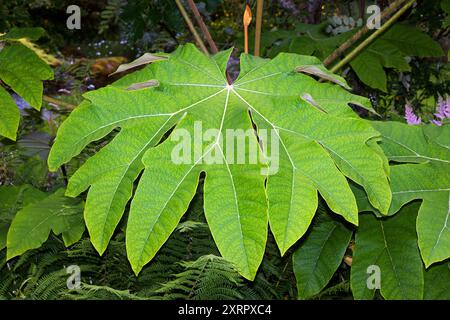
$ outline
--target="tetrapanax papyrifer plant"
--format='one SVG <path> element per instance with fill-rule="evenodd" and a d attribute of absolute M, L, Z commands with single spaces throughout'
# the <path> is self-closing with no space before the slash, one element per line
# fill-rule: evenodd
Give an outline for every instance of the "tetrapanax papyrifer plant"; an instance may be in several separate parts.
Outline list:
<path fill-rule="evenodd" d="M 326 70 L 317 58 L 292 54 L 280 54 L 271 61 L 247 55 L 241 56 L 239 77 L 231 85 L 226 78 L 226 68 L 231 49 L 209 57 L 201 53 L 193 45 L 184 45 L 169 55 L 107 87 L 85 94 L 85 100 L 60 127 L 48 161 L 50 169 L 54 170 L 78 154 L 91 142 L 104 137 L 117 127 L 121 130 L 108 145 L 86 161 L 70 179 L 66 195 L 75 196 L 89 188 L 84 214 L 92 242 L 100 254 L 104 252 L 133 192 L 133 183 L 144 170 L 131 203 L 127 225 L 126 240 L 128 257 L 136 274 L 151 260 L 175 228 L 195 193 L 201 172 L 205 172 L 204 193 L 204 210 L 211 232 L 222 255 L 235 264 L 244 278 L 253 279 L 263 256 L 269 224 L 282 255 L 305 233 L 316 211 L 319 192 L 331 209 L 354 225 L 358 225 L 358 209 L 347 179 L 352 180 L 364 188 L 373 206 L 383 213 L 387 213 L 391 202 L 386 159 L 377 143 L 379 133 L 354 113 L 348 103 L 354 103 L 370 109 L 369 100 L 349 93 L 344 79 Z M 270 161 L 240 162 L 229 158 L 225 148 L 232 138 L 224 134 L 230 130 L 246 132 L 251 129 L 252 134 L 245 137 L 245 159 L 251 158 L 250 149 L 266 155 L 275 155 L 275 142 L 279 146 L 276 171 L 263 170 L 271 166 Z M 194 135 L 198 121 L 204 130 L 215 129 L 216 133 L 189 149 L 191 162 L 174 163 L 172 153 L 180 144 L 172 138 L 179 129 Z M 273 132 L 272 138 L 262 139 L 261 130 Z M 329 81 L 321 84 L 317 78 Z"/>

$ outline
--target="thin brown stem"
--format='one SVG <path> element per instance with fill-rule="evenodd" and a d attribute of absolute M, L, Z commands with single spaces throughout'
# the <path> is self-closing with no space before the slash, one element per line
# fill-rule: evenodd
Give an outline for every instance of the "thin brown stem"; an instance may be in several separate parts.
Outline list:
<path fill-rule="evenodd" d="M 207 41 L 212 53 L 217 53 L 218 49 L 213 39 L 212 38 L 210 33 L 198 9 L 193 0 L 187 0 L 188 4 L 190 8 L 193 13 L 197 23 L 201 30 L 204 36 Z"/>
<path fill-rule="evenodd" d="M 247 55 L 249 51 L 248 44 L 248 26 L 250 25 L 252 18 L 251 10 L 249 5 L 247 3 L 243 17 L 244 35 L 244 51 Z"/>
<path fill-rule="evenodd" d="M 262 26 L 263 10 L 264 0 L 257 0 L 257 10 L 256 17 L 255 38 L 254 56 L 259 56 L 260 54 L 260 48 L 261 32 Z"/>
<path fill-rule="evenodd" d="M 194 26 L 190 18 L 185 9 L 180 1 L 181 0 L 175 0 L 176 4 L 177 4 L 178 8 L 184 19 L 197 44 L 200 48 L 205 54 L 209 54 L 209 53 L 206 47 Z"/>

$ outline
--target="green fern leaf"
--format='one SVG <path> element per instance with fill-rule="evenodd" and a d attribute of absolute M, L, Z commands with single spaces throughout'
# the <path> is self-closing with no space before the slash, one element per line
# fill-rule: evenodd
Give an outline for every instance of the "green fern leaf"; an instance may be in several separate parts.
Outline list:
<path fill-rule="evenodd" d="M 268 230 L 268 220 L 282 254 L 306 232 L 317 207 L 317 191 L 323 196 L 332 210 L 354 224 L 358 223 L 357 207 L 346 177 L 363 186 L 372 204 L 385 214 L 390 206 L 391 195 L 384 167 L 385 161 L 379 151 L 368 142 L 380 135 L 371 126 L 358 118 L 347 104 L 352 103 L 368 106 L 368 100 L 349 93 L 337 85 L 320 83 L 311 76 L 323 78 L 347 88 L 345 80 L 326 71 L 317 58 L 283 53 L 271 61 L 242 55 L 240 77 L 231 85 L 226 81 L 225 71 L 231 50 L 218 53 L 212 57 L 205 56 L 190 44 L 179 48 L 165 60 L 156 62 L 108 87 L 85 94 L 86 99 L 61 126 L 48 160 L 50 169 L 54 170 L 78 154 L 91 142 L 104 137 L 114 129 L 120 127 L 120 131 L 110 143 L 87 161 L 70 179 L 67 194 L 74 197 L 90 187 L 85 210 L 85 219 L 93 244 L 100 253 L 104 251 L 132 194 L 133 182 L 145 166 L 131 205 L 126 234 L 127 254 L 136 274 L 151 260 L 178 224 L 196 191 L 200 172 L 205 172 L 204 199 L 205 216 L 221 255 L 233 263 L 244 277 L 253 280 L 263 256 Z M 203 130 L 216 129 L 215 133 L 198 143 L 190 141 L 193 147 L 185 153 L 191 158 L 188 162 L 174 163 L 172 154 L 181 150 L 176 133 L 186 132 L 195 139 L 199 120 Z M 234 138 L 224 137 L 227 130 L 248 130 L 252 133 L 245 137 L 244 164 L 228 156 L 227 142 L 234 143 Z M 152 86 L 137 90 L 133 84 L 151 82 Z M 280 162 L 275 173 L 267 169 L 278 158 Z M 274 138 L 263 139 L 262 128 L 272 133 Z M 175 126 L 171 136 L 160 144 L 167 132 Z M 258 129 L 258 139 L 254 133 L 252 120 Z M 264 155 L 276 155 L 271 161 Z M 255 156 L 257 161 L 249 162 L 250 156 Z M 238 150 L 231 148 L 234 157 Z"/>

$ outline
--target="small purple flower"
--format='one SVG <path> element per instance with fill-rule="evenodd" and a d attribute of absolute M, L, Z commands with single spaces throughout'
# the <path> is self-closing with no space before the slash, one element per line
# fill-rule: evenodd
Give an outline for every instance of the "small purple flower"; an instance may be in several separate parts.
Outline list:
<path fill-rule="evenodd" d="M 422 121 L 420 117 L 416 116 L 411 105 L 407 104 L 405 107 L 405 117 L 404 117 L 409 125 L 416 125 L 421 124 Z"/>
<path fill-rule="evenodd" d="M 25 111 L 23 110 L 28 109 L 32 108 L 23 98 L 18 95 L 14 93 L 13 92 L 12 97 L 16 104 L 21 111 Z"/>
<path fill-rule="evenodd" d="M 437 113 L 434 114 L 437 119 L 443 120 L 446 118 L 450 118 L 450 98 L 447 97 L 444 101 L 444 98 L 441 96 L 439 96 L 438 104 L 436 109 Z"/>
<path fill-rule="evenodd" d="M 52 111 L 45 109 L 41 109 L 41 119 L 47 122 L 53 122 L 56 117 L 54 113 Z"/>
<path fill-rule="evenodd" d="M 437 120 L 431 120 L 430 122 L 435 125 L 438 126 L 442 126 L 442 122 L 441 122 Z"/>
<path fill-rule="evenodd" d="M 236 80 L 239 74 L 239 70 L 240 62 L 239 58 L 237 58 L 232 55 L 231 55 L 227 63 L 227 71 L 231 79 L 229 79 L 233 82 Z"/>
<path fill-rule="evenodd" d="M 279 0 L 280 6 L 284 9 L 291 11 L 291 13 L 295 16 L 299 14 L 300 12 L 293 0 Z"/>

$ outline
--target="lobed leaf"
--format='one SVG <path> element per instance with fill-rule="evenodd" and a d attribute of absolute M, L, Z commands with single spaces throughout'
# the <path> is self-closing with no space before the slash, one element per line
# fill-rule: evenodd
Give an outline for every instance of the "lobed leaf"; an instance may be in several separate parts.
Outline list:
<path fill-rule="evenodd" d="M 393 200 L 388 213 L 393 214 L 410 201 L 418 199 L 422 201 L 417 220 L 417 230 L 421 254 L 426 267 L 450 257 L 450 173 L 449 169 L 450 159 L 450 153 L 448 147 L 444 143 L 449 141 L 449 132 L 447 127 L 428 129 L 428 126 L 410 126 L 394 122 L 392 123 L 374 123 L 374 127 L 382 133 L 383 137 L 381 146 L 390 160 L 395 161 L 418 163 L 412 164 L 396 165 L 391 168 L 391 184 Z"/>
<path fill-rule="evenodd" d="M 307 299 L 319 293 L 326 286 L 341 263 L 353 233 L 350 229 L 341 222 L 333 218 L 326 214 L 317 217 L 318 221 L 316 225 L 313 225 L 310 232 L 300 245 L 293 255 L 293 267 L 297 282 L 298 299 Z"/>
<path fill-rule="evenodd" d="M 316 58 L 283 53 L 271 61 L 245 55 L 241 56 L 241 73 L 235 83 L 229 85 L 224 75 L 231 50 L 207 57 L 190 44 L 178 49 L 165 60 L 159 61 L 123 78 L 111 86 L 85 94 L 86 99 L 68 118 L 60 128 L 48 159 L 50 169 L 54 170 L 81 152 L 85 146 L 119 128 L 119 132 L 109 144 L 87 161 L 70 179 L 67 194 L 73 197 L 89 188 L 85 212 L 86 222 L 93 244 L 100 253 L 104 251 L 132 194 L 134 181 L 144 169 L 131 204 L 126 233 L 127 253 L 136 274 L 151 260 L 181 219 L 197 189 L 199 175 L 205 172 L 204 199 L 205 215 L 218 248 L 223 257 L 233 263 L 244 277 L 253 280 L 264 253 L 269 222 L 282 254 L 305 233 L 314 215 L 319 192 L 335 212 L 354 224 L 358 223 L 356 203 L 346 178 L 353 180 L 368 192 L 371 203 L 386 214 L 391 198 L 383 154 L 369 141 L 380 136 L 371 126 L 358 118 L 347 104 L 352 103 L 367 105 L 367 99 L 353 95 L 335 84 L 320 83 L 310 75 L 324 77 L 345 87 L 344 79 L 328 72 Z M 236 139 L 241 139 L 245 146 L 243 162 L 237 158 Z M 275 172 L 270 172 L 270 150 L 280 159 Z M 195 135 L 215 128 L 207 138 L 196 144 Z M 183 154 L 190 159 L 186 162 L 174 162 L 173 153 Z M 186 133 L 191 140 L 180 145 L 180 133 Z M 261 129 L 268 129 L 273 135 L 265 139 Z M 138 87 L 133 84 L 150 82 L 158 85 Z M 230 131 L 240 133 L 230 137 L 225 134 Z M 280 141 L 279 152 L 273 141 Z M 126 90 L 132 86 L 138 90 Z"/>
<path fill-rule="evenodd" d="M 418 204 L 414 203 L 404 207 L 399 213 L 391 217 L 379 219 L 371 214 L 362 214 L 360 218 L 360 224 L 356 234 L 351 275 L 351 289 L 355 299 L 373 299 L 376 289 L 376 281 L 372 282 L 371 276 L 375 276 L 379 270 L 380 288 L 381 295 L 386 299 L 398 300 L 413 299 L 422 299 L 424 287 L 423 268 L 417 244 L 417 237 L 415 226 Z"/>
<path fill-rule="evenodd" d="M 16 214 L 12 222 L 7 235 L 7 260 L 11 259 L 22 254 L 28 250 L 40 247 L 47 239 L 52 230 L 56 235 L 61 234 L 67 247 L 80 239 L 84 230 L 84 223 L 82 217 L 83 203 L 78 199 L 72 199 L 64 197 L 64 188 L 59 190 L 39 201 L 27 205 Z"/>

